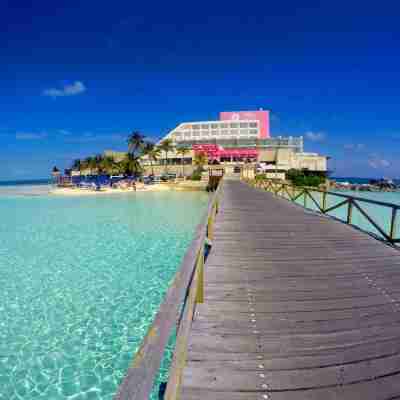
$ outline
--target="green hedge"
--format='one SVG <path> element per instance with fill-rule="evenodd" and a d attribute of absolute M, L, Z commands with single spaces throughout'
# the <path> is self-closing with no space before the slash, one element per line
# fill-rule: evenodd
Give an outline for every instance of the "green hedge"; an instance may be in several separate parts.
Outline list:
<path fill-rule="evenodd" d="M 293 185 L 298 186 L 306 186 L 317 187 L 322 184 L 324 184 L 326 179 L 325 176 L 316 174 L 308 173 L 303 172 L 305 171 L 299 170 L 289 170 L 286 175 L 287 180 L 290 180 Z"/>
<path fill-rule="evenodd" d="M 202 171 L 197 169 L 198 170 L 195 170 L 192 174 L 190 178 L 193 181 L 200 181 L 202 177 Z"/>

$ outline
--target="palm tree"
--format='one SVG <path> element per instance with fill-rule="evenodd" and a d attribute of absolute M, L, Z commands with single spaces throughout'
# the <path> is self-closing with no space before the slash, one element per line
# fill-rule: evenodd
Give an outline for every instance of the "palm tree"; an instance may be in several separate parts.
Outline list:
<path fill-rule="evenodd" d="M 177 154 L 181 155 L 181 159 L 182 171 L 183 178 L 185 176 L 184 171 L 184 159 L 185 155 L 189 153 L 191 151 L 186 147 L 181 147 L 177 150 Z"/>
<path fill-rule="evenodd" d="M 207 156 L 206 153 L 202 152 L 200 152 L 196 154 L 193 161 L 194 165 L 196 165 L 198 170 L 201 171 L 203 170 L 203 166 L 207 164 L 208 162 Z"/>
<path fill-rule="evenodd" d="M 82 163 L 80 159 L 75 159 L 72 164 L 71 168 L 76 171 L 79 171 L 79 174 L 81 174 L 81 171 L 83 167 Z"/>
<path fill-rule="evenodd" d="M 129 135 L 128 140 L 128 152 L 132 153 L 135 157 L 136 156 L 136 152 L 138 152 L 143 149 L 145 136 L 141 134 L 141 133 L 137 131 L 134 131 Z"/>
<path fill-rule="evenodd" d="M 123 170 L 125 175 L 137 175 L 141 173 L 142 169 L 141 165 L 139 161 L 139 157 L 137 157 L 133 154 L 131 153 L 127 153 L 124 159 L 121 163 L 122 170 Z"/>
<path fill-rule="evenodd" d="M 52 173 L 51 173 L 55 183 L 58 182 L 61 175 L 60 171 L 55 165 L 52 170 Z"/>
<path fill-rule="evenodd" d="M 150 162 L 152 173 L 153 176 L 154 174 L 153 160 L 155 162 L 156 162 L 160 156 L 160 149 L 156 147 L 153 143 L 149 142 L 146 142 L 144 148 L 143 153 L 148 156 Z"/>
<path fill-rule="evenodd" d="M 100 161 L 100 167 L 102 171 L 108 173 L 106 174 L 111 175 L 118 170 L 118 166 L 113 157 L 109 156 L 103 156 L 101 160 Z"/>
<path fill-rule="evenodd" d="M 90 156 L 86 158 L 85 159 L 82 163 L 82 168 L 85 169 L 89 169 L 90 176 L 91 175 L 92 175 L 93 170 L 97 168 L 97 165 L 95 157 L 92 157 Z"/>
<path fill-rule="evenodd" d="M 168 153 L 174 150 L 174 148 L 173 141 L 170 139 L 165 139 L 160 143 L 159 148 L 162 152 L 163 150 L 165 154 L 165 171 L 167 174 L 168 170 Z"/>
<path fill-rule="evenodd" d="M 100 175 L 105 172 L 104 159 L 103 155 L 99 154 L 97 154 L 94 158 L 94 163 L 96 171 L 97 169 L 97 174 Z"/>

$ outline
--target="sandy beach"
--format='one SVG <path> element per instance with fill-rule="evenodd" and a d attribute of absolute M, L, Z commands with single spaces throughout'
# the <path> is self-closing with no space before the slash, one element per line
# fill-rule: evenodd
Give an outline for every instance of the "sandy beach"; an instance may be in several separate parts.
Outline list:
<path fill-rule="evenodd" d="M 50 194 L 54 195 L 71 196 L 99 195 L 108 194 L 121 194 L 143 192 L 166 191 L 174 190 L 181 191 L 192 191 L 205 190 L 208 182 L 194 181 L 185 181 L 187 182 L 173 183 L 163 183 L 159 184 L 138 186 L 136 191 L 132 188 L 102 188 L 98 191 L 91 189 L 61 187 L 58 187 L 50 190 Z"/>

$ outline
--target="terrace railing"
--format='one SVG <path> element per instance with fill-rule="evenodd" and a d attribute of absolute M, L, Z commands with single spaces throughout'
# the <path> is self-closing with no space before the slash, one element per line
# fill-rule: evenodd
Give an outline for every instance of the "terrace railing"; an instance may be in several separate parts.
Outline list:
<path fill-rule="evenodd" d="M 152 392 L 155 380 L 158 375 L 161 362 L 170 337 L 175 326 L 177 330 L 176 342 L 171 365 L 169 371 L 169 377 L 163 399 L 173 400 L 178 398 L 181 386 L 182 372 L 186 361 L 189 335 L 191 325 L 197 304 L 204 302 L 204 263 L 213 239 L 214 223 L 218 210 L 220 194 L 223 183 L 221 179 L 217 189 L 210 199 L 207 214 L 204 219 L 198 226 L 193 240 L 183 259 L 182 263 L 171 284 L 151 326 L 141 344 L 114 399 L 119 400 L 147 400 Z"/>
<path fill-rule="evenodd" d="M 398 234 L 399 213 L 400 205 L 388 202 L 384 202 L 366 198 L 358 197 L 342 193 L 328 191 L 312 187 L 297 187 L 281 181 L 256 179 L 250 180 L 246 179 L 245 181 L 257 188 L 263 189 L 292 202 L 299 204 L 308 209 L 324 214 L 332 216 L 346 223 L 373 234 L 375 237 L 392 244 L 400 243 L 400 238 Z"/>

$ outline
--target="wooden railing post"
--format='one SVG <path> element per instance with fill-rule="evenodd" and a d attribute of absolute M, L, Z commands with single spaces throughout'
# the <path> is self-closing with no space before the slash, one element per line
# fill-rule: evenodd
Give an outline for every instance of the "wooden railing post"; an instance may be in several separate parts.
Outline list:
<path fill-rule="evenodd" d="M 327 194 L 325 190 L 323 193 L 322 204 L 322 209 L 323 213 L 325 213 L 326 207 Z"/>
<path fill-rule="evenodd" d="M 209 217 L 208 216 L 207 233 L 207 237 L 211 240 L 213 240 L 214 234 L 213 230 L 213 226 L 214 214 L 213 216 L 214 210 L 212 210 L 212 211 Z"/>
<path fill-rule="evenodd" d="M 391 241 L 394 241 L 397 233 L 396 230 L 396 224 L 397 212 L 397 208 L 393 207 L 392 210 L 391 222 L 390 229 L 390 234 L 389 234 Z"/>
<path fill-rule="evenodd" d="M 199 252 L 197 260 L 197 264 L 196 269 L 197 269 L 198 277 L 196 295 L 196 302 L 199 303 L 203 303 L 204 301 L 204 247 L 202 247 Z"/>
<path fill-rule="evenodd" d="M 349 224 L 351 224 L 352 218 L 353 203 L 352 199 L 349 199 L 348 204 L 347 222 Z"/>

